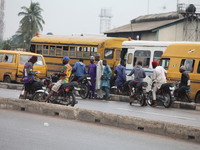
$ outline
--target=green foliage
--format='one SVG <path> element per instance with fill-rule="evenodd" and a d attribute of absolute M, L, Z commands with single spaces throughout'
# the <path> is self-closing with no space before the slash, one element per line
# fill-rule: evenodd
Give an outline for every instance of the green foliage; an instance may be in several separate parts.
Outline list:
<path fill-rule="evenodd" d="M 35 36 L 36 32 L 39 32 L 43 30 L 42 24 L 44 24 L 45 23 L 41 15 L 42 10 L 43 11 L 40 7 L 39 3 L 37 2 L 31 2 L 30 6 L 28 7 L 24 7 L 26 6 L 21 7 L 22 10 L 23 11 L 18 13 L 18 16 L 23 16 L 23 17 L 20 22 L 20 26 L 18 30 L 14 36 L 12 37 L 14 41 L 15 45 L 17 42 L 19 45 L 20 46 L 27 49 L 29 47 L 31 38 L 34 36 Z"/>

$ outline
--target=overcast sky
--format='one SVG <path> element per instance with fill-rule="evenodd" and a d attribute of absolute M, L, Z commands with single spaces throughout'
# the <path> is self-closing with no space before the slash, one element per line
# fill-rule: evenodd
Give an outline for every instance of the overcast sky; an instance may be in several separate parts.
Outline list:
<path fill-rule="evenodd" d="M 100 31 L 100 20 L 99 16 L 101 8 L 110 8 L 113 16 L 111 20 L 111 28 L 118 27 L 129 23 L 131 19 L 135 18 L 139 16 L 148 14 L 157 13 L 161 13 L 165 12 L 176 11 L 177 4 L 177 0 L 32 0 L 34 2 L 39 2 L 42 9 L 43 9 L 42 16 L 45 21 L 45 25 L 43 25 L 44 30 L 39 34 L 45 34 L 51 32 L 56 35 L 65 35 L 86 33 L 89 34 L 98 34 Z M 8 38 L 15 34 L 19 26 L 19 22 L 21 18 L 17 15 L 21 11 L 21 7 L 24 6 L 29 7 L 31 0 L 9 0 L 5 0 L 5 26 L 4 39 Z M 179 0 L 180 2 L 189 3 L 193 3 L 198 4 L 200 0 Z M 149 7 L 147 6 L 149 1 Z"/>

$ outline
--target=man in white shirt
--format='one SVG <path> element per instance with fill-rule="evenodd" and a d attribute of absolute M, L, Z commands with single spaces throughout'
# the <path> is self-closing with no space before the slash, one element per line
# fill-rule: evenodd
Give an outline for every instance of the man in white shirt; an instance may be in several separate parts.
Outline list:
<path fill-rule="evenodd" d="M 157 90 L 161 87 L 162 84 L 166 83 L 166 76 L 167 72 L 162 66 L 158 66 L 158 64 L 155 60 L 154 62 L 153 60 L 152 65 L 154 69 L 154 70 L 152 78 L 156 83 L 154 84 L 153 91 L 153 100 L 156 101 L 156 94 Z"/>

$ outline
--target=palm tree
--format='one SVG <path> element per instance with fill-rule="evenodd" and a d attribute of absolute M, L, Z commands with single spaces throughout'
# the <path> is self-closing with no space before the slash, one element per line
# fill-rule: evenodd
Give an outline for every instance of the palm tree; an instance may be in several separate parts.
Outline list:
<path fill-rule="evenodd" d="M 35 34 L 37 32 L 39 32 L 43 30 L 42 24 L 45 24 L 45 22 L 42 17 L 41 14 L 41 13 L 43 10 L 42 8 L 41 10 L 39 3 L 37 2 L 31 2 L 29 8 L 24 6 L 20 8 L 24 11 L 18 13 L 18 16 L 25 16 L 21 19 L 20 24 L 20 28 L 19 28 L 17 33 L 19 36 L 22 42 L 26 41 L 27 44 L 29 44 L 31 39 Z M 19 32 L 20 30 L 20 34 Z"/>

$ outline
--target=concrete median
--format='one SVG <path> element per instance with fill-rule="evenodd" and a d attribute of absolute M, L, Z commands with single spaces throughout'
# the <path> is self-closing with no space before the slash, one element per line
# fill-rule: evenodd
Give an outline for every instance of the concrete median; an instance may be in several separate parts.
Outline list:
<path fill-rule="evenodd" d="M 73 107 L 68 107 L 60 105 L 50 104 L 24 100 L 4 98 L 0 98 L 0 108 L 3 109 L 8 109 L 28 112 L 41 114 L 55 116 L 59 116 L 67 119 L 71 119 L 81 121 L 101 124 L 106 125 L 123 128 L 134 130 L 138 130 L 151 133 L 177 138 L 184 139 L 197 142 L 200 142 L 200 127 L 189 126 L 167 122 L 147 119 L 144 119 L 136 117 L 121 115 L 90 110 Z"/>

